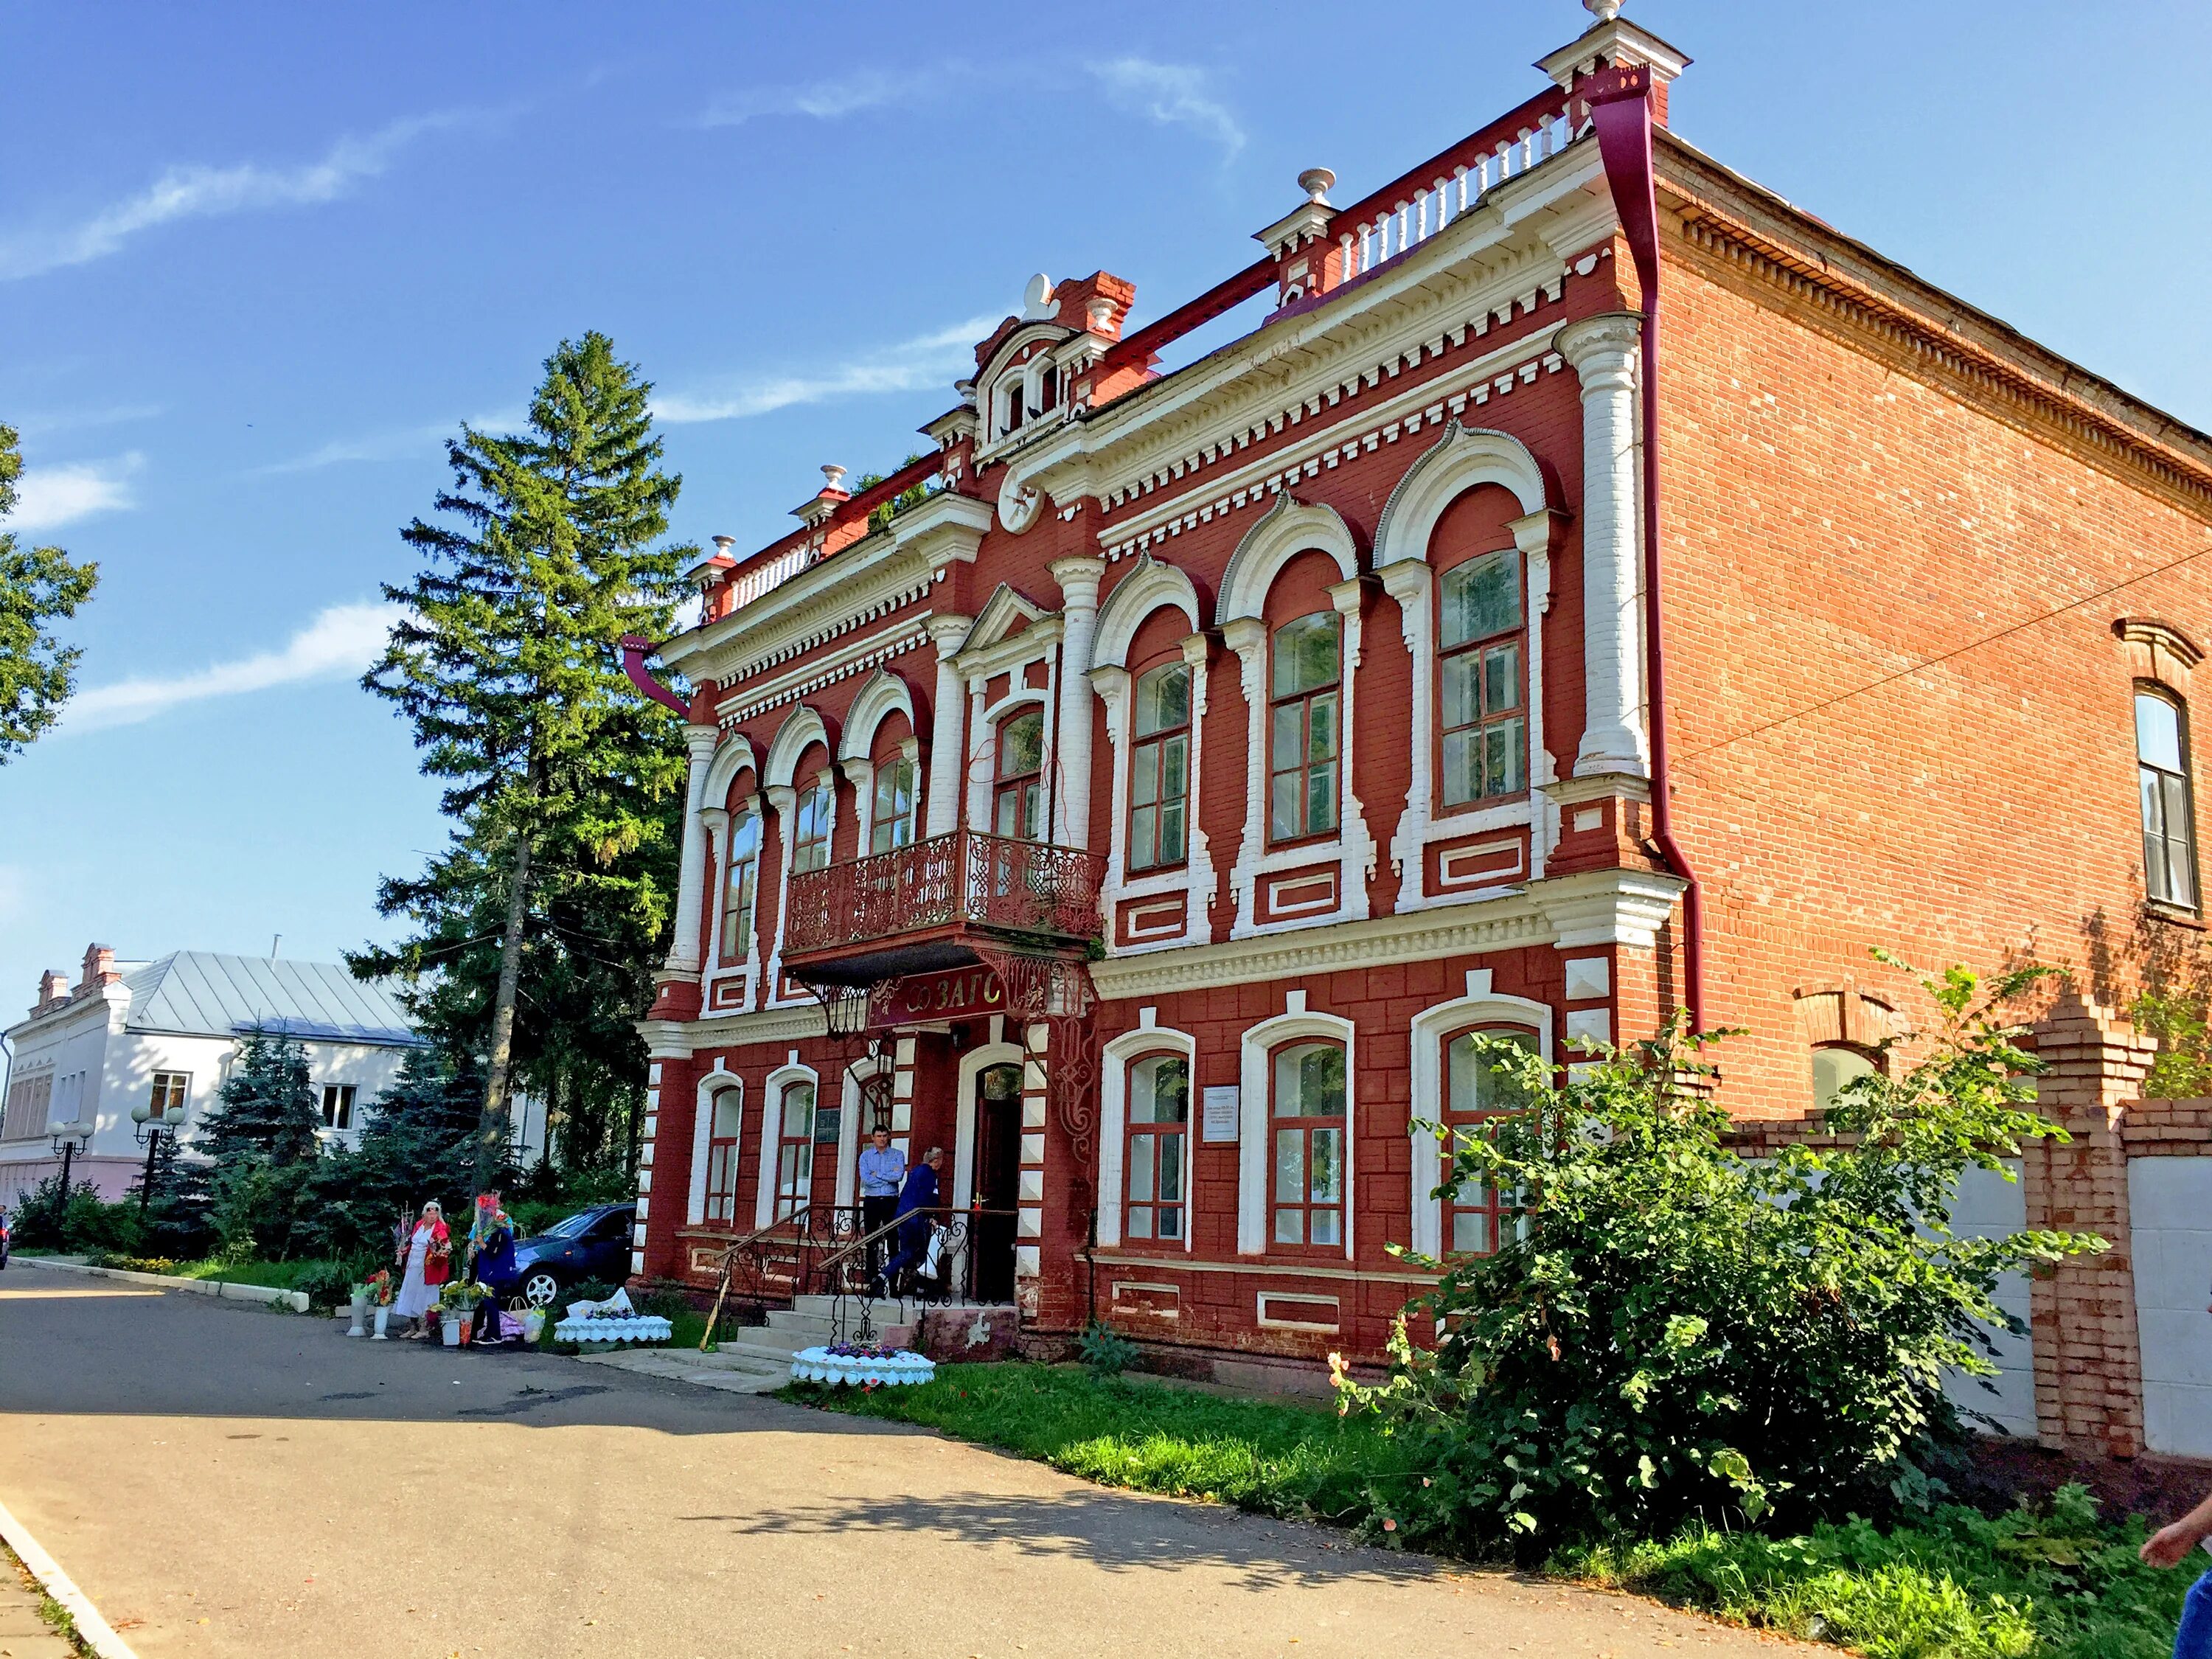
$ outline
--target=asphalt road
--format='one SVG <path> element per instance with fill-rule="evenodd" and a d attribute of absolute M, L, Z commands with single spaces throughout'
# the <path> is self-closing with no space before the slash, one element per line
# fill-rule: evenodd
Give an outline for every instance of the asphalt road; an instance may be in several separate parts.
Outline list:
<path fill-rule="evenodd" d="M 146 1659 L 440 1659 L 481 1654 L 532 1659 L 706 1659 L 706 1656 L 1320 1656 L 1773 1654 L 1776 1643 L 1627 1598 L 1465 1571 L 1348 1545 L 1323 1529 L 1253 1518 L 1215 1506 L 1103 1491 L 1035 1465 L 933 1436 L 561 1359 L 346 1340 L 332 1322 L 42 1271 L 20 1261 L 0 1277 L 0 1496 Z"/>

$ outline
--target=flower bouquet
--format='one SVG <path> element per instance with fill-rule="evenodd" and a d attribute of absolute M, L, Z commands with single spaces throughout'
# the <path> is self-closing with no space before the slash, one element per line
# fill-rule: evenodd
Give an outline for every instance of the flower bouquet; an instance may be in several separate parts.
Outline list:
<path fill-rule="evenodd" d="M 363 1282 L 371 1304 L 379 1307 L 390 1307 L 396 1298 L 396 1291 L 390 1270 L 380 1268 Z"/>

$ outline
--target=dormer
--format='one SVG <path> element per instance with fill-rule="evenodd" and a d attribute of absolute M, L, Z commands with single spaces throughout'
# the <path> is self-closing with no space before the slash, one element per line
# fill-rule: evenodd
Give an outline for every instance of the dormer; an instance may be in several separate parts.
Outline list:
<path fill-rule="evenodd" d="M 1133 298 L 1133 285 L 1103 271 L 1055 285 L 1041 272 L 1027 284 L 1022 313 L 1006 319 L 978 349 L 975 396 L 983 449 L 1007 441 L 1046 417 L 1063 418 L 1085 400 L 1082 378 L 1119 339 L 1123 319 Z"/>
<path fill-rule="evenodd" d="M 1619 17 L 1623 0 L 1583 0 L 1597 21 L 1577 40 L 1538 60 L 1536 66 L 1566 92 L 1601 69 L 1625 65 L 1647 65 L 1652 73 L 1652 118 L 1662 126 L 1667 124 L 1669 83 L 1692 62 L 1686 54 L 1633 23 Z"/>

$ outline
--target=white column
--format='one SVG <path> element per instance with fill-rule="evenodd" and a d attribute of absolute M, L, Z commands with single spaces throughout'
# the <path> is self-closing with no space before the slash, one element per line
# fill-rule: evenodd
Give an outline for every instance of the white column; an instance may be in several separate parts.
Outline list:
<path fill-rule="evenodd" d="M 686 726 L 690 760 L 674 938 L 665 965 L 669 971 L 696 974 L 702 967 L 699 942 L 702 923 L 706 849 L 706 828 L 701 816 L 705 805 L 706 776 L 720 735 L 716 726 L 694 724 Z"/>
<path fill-rule="evenodd" d="M 931 836 L 948 833 L 957 826 L 964 726 L 964 687 L 951 660 L 973 624 L 970 617 L 942 612 L 929 618 L 927 627 L 936 650 L 937 661 L 931 750 L 926 793 L 925 834 Z"/>
<path fill-rule="evenodd" d="M 1577 775 L 1617 774 L 1648 776 L 1648 751 L 1643 717 L 1636 371 L 1640 320 L 1633 313 L 1607 313 L 1563 330 L 1556 344 L 1580 376 L 1583 411 L 1583 499 L 1582 516 L 1586 719 L 1575 770 Z"/>
<path fill-rule="evenodd" d="M 1061 651 L 1055 728 L 1055 843 L 1083 849 L 1088 846 L 1091 779 L 1092 691 L 1088 679 L 1097 627 L 1098 592 L 1106 562 L 1097 557 L 1079 556 L 1054 561 L 1049 568 L 1063 595 Z"/>
<path fill-rule="evenodd" d="M 763 1007 L 772 1005 L 781 988 L 782 953 L 788 912 L 798 792 L 792 787 L 771 786 L 763 791 L 775 817 L 778 831 L 777 919 L 774 941 L 757 1003 Z M 756 888 L 756 916 L 757 908 L 762 882 Z"/>
<path fill-rule="evenodd" d="M 1254 617 L 1232 617 L 1222 625 L 1223 638 L 1238 657 L 1242 687 L 1248 710 L 1246 811 L 1243 830 L 1231 879 L 1233 912 L 1231 937 L 1243 937 L 1256 930 L 1256 881 L 1264 854 L 1267 795 L 1267 706 L 1266 670 L 1267 632 L 1264 622 Z"/>

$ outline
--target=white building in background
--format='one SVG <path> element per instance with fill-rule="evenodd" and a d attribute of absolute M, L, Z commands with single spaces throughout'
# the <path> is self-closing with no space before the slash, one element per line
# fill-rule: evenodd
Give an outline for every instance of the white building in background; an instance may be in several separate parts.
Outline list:
<path fill-rule="evenodd" d="M 189 1151 L 196 1127 L 231 1071 L 242 1035 L 258 1027 L 300 1038 L 321 1104 L 325 1139 L 349 1146 L 356 1141 L 367 1111 L 398 1075 L 407 1052 L 421 1046 L 389 981 L 357 981 L 343 965 L 183 951 L 146 963 L 118 963 L 110 947 L 89 946 L 74 988 L 59 970 L 45 973 L 28 1018 L 6 1030 L 10 1058 L 0 1106 L 0 1206 L 10 1206 L 61 1166 L 52 1133 L 59 1126 L 81 1121 L 92 1127 L 73 1164 L 72 1179 L 91 1182 L 107 1199 L 123 1195 L 144 1163 L 132 1109 L 146 1106 L 156 1119 L 171 1106 L 183 1107 L 182 1145 Z M 526 1167 L 545 1146 L 544 1107 L 525 1095 L 516 1097 L 516 1158 Z"/>

